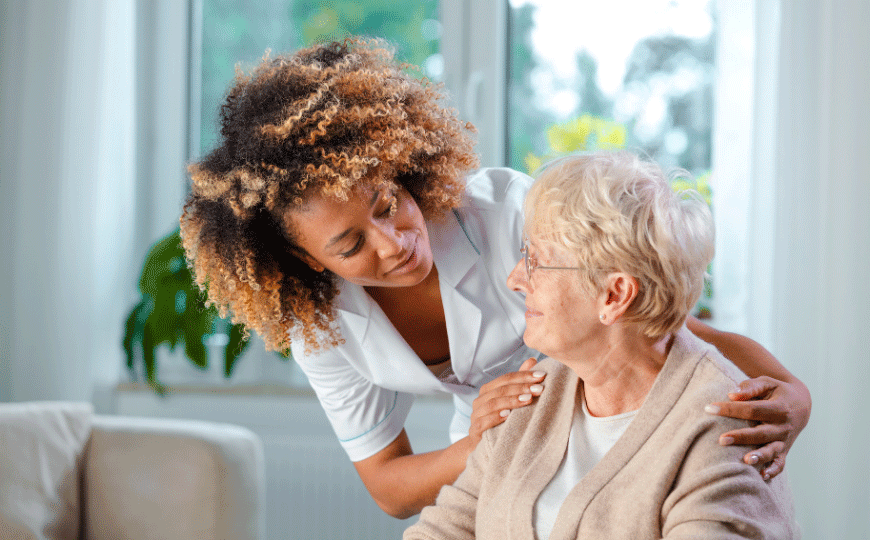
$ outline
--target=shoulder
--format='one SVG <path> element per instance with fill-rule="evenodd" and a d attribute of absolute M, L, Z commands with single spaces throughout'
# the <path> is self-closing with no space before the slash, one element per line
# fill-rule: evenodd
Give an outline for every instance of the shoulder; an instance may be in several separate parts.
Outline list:
<path fill-rule="evenodd" d="M 523 232 L 523 203 L 533 180 L 525 174 L 506 168 L 488 168 L 476 172 L 467 178 L 466 190 L 461 206 L 456 209 L 456 214 L 465 233 L 476 247 L 479 253 L 483 252 L 496 273 L 494 278 L 501 287 L 511 269 L 515 266 Z"/>
<path fill-rule="evenodd" d="M 534 180 L 526 174 L 507 168 L 486 168 L 473 173 L 467 178 L 466 189 L 466 196 L 462 206 L 468 206 L 483 210 L 495 209 L 508 203 L 520 209 L 527 193 Z"/>
<path fill-rule="evenodd" d="M 702 403 L 701 407 L 711 402 L 727 400 L 727 393 L 733 391 L 741 381 L 746 380 L 746 375 L 736 366 L 721 354 L 716 348 L 697 337 L 684 327 L 676 334 L 673 349 L 687 360 L 685 368 L 693 370 L 685 396 L 692 396 L 694 401 Z"/>
<path fill-rule="evenodd" d="M 494 447 L 505 447 L 512 453 L 526 433 L 532 431 L 542 435 L 552 428 L 565 415 L 572 416 L 574 407 L 575 394 L 579 380 L 576 374 L 563 364 L 546 356 L 538 362 L 533 369 L 547 373 L 544 382 L 544 391 L 535 401 L 533 405 L 512 410 L 506 421 L 486 431 L 483 437 L 489 439 L 489 444 Z"/>

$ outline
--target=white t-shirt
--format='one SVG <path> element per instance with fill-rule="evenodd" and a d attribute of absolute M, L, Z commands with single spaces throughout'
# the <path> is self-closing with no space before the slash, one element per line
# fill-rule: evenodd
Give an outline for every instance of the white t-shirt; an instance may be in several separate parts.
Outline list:
<path fill-rule="evenodd" d="M 455 413 L 449 429 L 452 442 L 467 435 L 473 402 L 483 384 L 505 373 L 516 370 L 529 356 L 541 356 L 524 345 L 522 337 L 525 327 L 524 296 L 507 288 L 506 279 L 520 258 L 523 221 L 522 204 L 533 180 L 526 175 L 506 168 L 482 170 L 468 177 L 465 197 L 461 206 L 442 221 L 427 223 L 434 261 L 438 271 L 448 334 L 451 364 L 456 379 L 439 380 L 422 362 L 363 288 L 347 282 L 341 282 L 336 302 L 338 327 L 345 344 L 318 353 L 305 355 L 302 340 L 294 340 L 291 347 L 294 358 L 308 377 L 341 443 L 352 461 L 359 461 L 373 455 L 391 443 L 402 430 L 415 394 L 451 393 L 454 397 Z"/>
<path fill-rule="evenodd" d="M 595 417 L 590 415 L 581 391 L 578 395 L 581 407 L 575 409 L 572 426 L 565 455 L 559 468 L 550 482 L 540 494 L 535 504 L 533 517 L 536 536 L 538 540 L 546 540 L 550 536 L 560 508 L 568 495 L 580 481 L 604 456 L 624 433 L 638 411 L 632 411 L 608 417 Z"/>

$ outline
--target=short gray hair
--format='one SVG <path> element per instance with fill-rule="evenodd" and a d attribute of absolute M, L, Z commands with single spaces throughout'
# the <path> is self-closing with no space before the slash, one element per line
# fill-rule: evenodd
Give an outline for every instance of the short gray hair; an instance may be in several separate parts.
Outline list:
<path fill-rule="evenodd" d="M 626 150 L 575 155 L 557 159 L 546 166 L 530 190 L 525 203 L 526 227 L 530 233 L 553 243 L 578 260 L 580 284 L 593 294 L 603 290 L 607 274 L 621 270 L 637 279 L 639 287 L 638 295 L 623 316 L 623 320 L 641 323 L 647 337 L 662 337 L 681 326 L 703 290 L 705 273 L 714 253 L 714 230 L 710 209 L 698 193 L 692 190 L 675 193 L 661 167 Z"/>

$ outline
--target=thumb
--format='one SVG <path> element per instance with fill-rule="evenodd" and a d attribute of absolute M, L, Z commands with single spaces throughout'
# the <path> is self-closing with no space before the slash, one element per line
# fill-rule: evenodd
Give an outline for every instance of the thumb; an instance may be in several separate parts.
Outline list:
<path fill-rule="evenodd" d="M 536 364 L 537 364 L 537 360 L 535 358 L 531 357 L 530 357 L 521 365 L 518 371 L 527 371 L 533 369 Z"/>
<path fill-rule="evenodd" d="M 738 389 L 728 394 L 729 399 L 733 401 L 743 401 L 765 397 L 771 392 L 776 389 L 776 384 L 767 378 L 763 377 L 753 378 L 741 382 Z"/>

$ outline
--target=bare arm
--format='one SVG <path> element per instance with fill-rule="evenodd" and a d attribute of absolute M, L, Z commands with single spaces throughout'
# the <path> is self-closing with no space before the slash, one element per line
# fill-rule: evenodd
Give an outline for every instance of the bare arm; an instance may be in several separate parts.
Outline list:
<path fill-rule="evenodd" d="M 743 460 L 750 464 L 767 463 L 762 473 L 767 479 L 782 472 L 787 454 L 796 438 L 808 422 L 811 410 L 811 396 L 806 386 L 786 369 L 772 354 L 752 339 L 733 333 L 718 331 L 692 317 L 687 320 L 687 327 L 700 338 L 714 345 L 726 357 L 752 378 L 741 383 L 739 389 L 729 394 L 730 401 L 710 404 L 707 409 L 710 413 L 760 422 L 757 426 L 725 433 L 720 436 L 720 444 L 756 445 L 761 447 L 746 454 Z"/>
<path fill-rule="evenodd" d="M 404 519 L 420 512 L 422 508 L 433 503 L 441 487 L 454 482 L 464 468 L 467 457 L 474 448 L 474 443 L 467 437 L 460 440 L 444 449 L 421 454 L 414 454 L 404 429 L 393 442 L 380 452 L 364 460 L 354 463 L 355 468 L 378 506 L 388 514 L 399 519 Z"/>
<path fill-rule="evenodd" d="M 442 486 L 453 483 L 465 467 L 467 458 L 480 440 L 484 431 L 503 422 L 511 410 L 528 405 L 543 389 L 544 372 L 531 371 L 536 362 L 530 358 L 521 367 L 519 371 L 506 374 L 482 386 L 479 395 L 474 404 L 469 435 L 444 449 L 415 455 L 404 429 L 390 445 L 371 457 L 353 464 L 377 505 L 391 516 L 403 519 L 419 513 L 423 507 L 433 504 Z"/>

